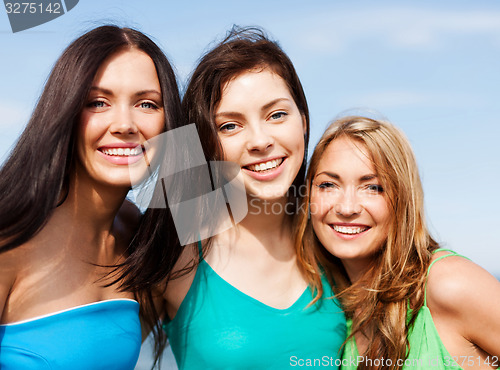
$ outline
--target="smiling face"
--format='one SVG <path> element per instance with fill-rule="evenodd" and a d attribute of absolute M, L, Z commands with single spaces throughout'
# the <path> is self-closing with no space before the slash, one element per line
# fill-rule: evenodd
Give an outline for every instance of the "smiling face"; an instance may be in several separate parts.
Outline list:
<path fill-rule="evenodd" d="M 374 259 L 375 253 L 379 251 L 387 238 L 391 219 L 390 208 L 367 149 L 365 145 L 360 142 L 351 140 L 345 137 L 340 137 L 331 142 L 318 163 L 318 167 L 312 181 L 311 196 L 311 219 L 314 230 L 319 240 L 328 251 L 341 260 L 352 282 L 360 277 Z"/>
<path fill-rule="evenodd" d="M 160 86 L 155 66 L 151 58 L 143 52 L 136 49 L 125 49 L 112 54 L 100 67 L 93 81 L 90 93 L 80 116 L 79 129 L 77 140 L 77 171 L 79 179 L 86 178 L 110 185 L 128 187 L 146 173 L 146 164 L 154 153 L 154 149 L 146 153 L 147 158 L 144 158 L 142 144 L 164 130 L 164 110 Z"/>
<path fill-rule="evenodd" d="M 242 170 L 247 193 L 251 197 L 267 200 L 274 200 L 284 198 L 298 172 L 303 161 L 304 149 L 305 120 L 298 109 L 285 82 L 280 76 L 266 68 L 242 73 L 224 85 L 222 98 L 215 112 L 215 120 L 220 140 L 224 153 L 224 160 L 237 163 Z"/>

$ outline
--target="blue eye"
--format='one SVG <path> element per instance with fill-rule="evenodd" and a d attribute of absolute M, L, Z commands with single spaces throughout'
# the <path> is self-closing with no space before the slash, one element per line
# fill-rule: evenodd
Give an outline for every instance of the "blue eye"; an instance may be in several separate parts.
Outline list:
<path fill-rule="evenodd" d="M 285 117 L 287 115 L 288 115 L 287 113 L 283 111 L 279 111 L 279 112 L 274 113 L 271 115 L 271 119 L 276 120 L 278 120 Z"/>
<path fill-rule="evenodd" d="M 150 109 L 157 109 L 158 107 L 154 104 L 150 102 L 142 102 L 140 105 L 141 108 Z"/>
<path fill-rule="evenodd" d="M 223 125 L 222 124 L 219 128 L 219 131 L 222 132 L 229 132 L 234 131 L 237 127 L 235 123 L 228 123 Z"/>
<path fill-rule="evenodd" d="M 97 101 L 93 101 L 87 104 L 88 107 L 95 108 L 103 108 L 105 106 L 105 102 L 104 101 L 96 100 Z"/>
<path fill-rule="evenodd" d="M 331 189 L 337 187 L 335 186 L 337 185 L 332 182 L 323 182 L 321 183 L 316 185 L 318 188 L 323 189 Z"/>
<path fill-rule="evenodd" d="M 367 186 L 367 189 L 374 192 L 381 193 L 384 191 L 383 187 L 380 185 L 375 184 L 371 184 Z"/>

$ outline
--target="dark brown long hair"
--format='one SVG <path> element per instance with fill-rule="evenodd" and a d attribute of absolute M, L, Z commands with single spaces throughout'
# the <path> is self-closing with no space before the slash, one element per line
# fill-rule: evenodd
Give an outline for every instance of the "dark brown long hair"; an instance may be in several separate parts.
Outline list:
<path fill-rule="evenodd" d="M 195 123 L 200 136 L 202 140 L 202 144 L 207 160 L 223 160 L 224 154 L 218 138 L 218 134 L 215 123 L 215 111 L 222 97 L 222 91 L 225 84 L 232 79 L 243 72 L 263 68 L 268 68 L 282 78 L 287 85 L 301 115 L 305 118 L 306 128 L 304 139 L 305 149 L 303 162 L 289 192 L 289 205 L 297 205 L 300 189 L 304 184 L 307 160 L 307 152 L 309 137 L 309 112 L 306 98 L 299 78 L 291 61 L 276 41 L 272 41 L 262 29 L 254 27 L 241 28 L 234 25 L 223 41 L 202 57 L 197 67 L 193 72 L 182 101 L 182 108 L 188 123 Z M 290 213 L 296 213 L 294 208 Z"/>
<path fill-rule="evenodd" d="M 307 130 L 304 137 L 305 151 L 303 163 L 292 185 L 296 190 L 289 193 L 294 199 L 304 182 L 306 167 L 307 147 L 309 136 L 309 112 L 303 88 L 291 61 L 276 42 L 270 40 L 260 28 L 240 28 L 235 26 L 228 33 L 224 40 L 202 57 L 191 77 L 182 102 L 184 124 L 195 123 L 206 160 L 211 161 L 222 160 L 223 154 L 214 123 L 214 112 L 222 96 L 222 89 L 225 83 L 244 71 L 260 68 L 269 68 L 283 79 L 289 88 L 296 105 L 305 119 Z M 147 294 L 152 299 L 152 292 L 157 286 L 165 287 L 169 279 L 174 279 L 192 270 L 197 264 L 193 261 L 180 271 L 172 272 L 174 265 L 182 251 L 171 212 L 168 208 L 152 208 L 146 210 L 138 232 L 133 242 L 132 252 L 127 261 L 124 270 L 125 280 L 124 287 Z M 155 331 L 155 346 L 158 354 L 165 344 L 165 337 L 157 323 Z M 210 245 L 210 240 L 203 245 L 205 254 Z M 212 173 L 212 181 L 217 185 L 217 174 Z M 161 192 L 161 184 L 159 180 L 155 191 Z M 161 166 L 170 166 L 167 158 Z M 199 182 L 193 177 L 194 188 Z M 298 202 L 290 202 L 294 207 Z M 187 245 L 196 249 L 197 246 Z"/>
<path fill-rule="evenodd" d="M 179 92 L 174 72 L 166 56 L 152 40 L 142 33 L 132 29 L 108 25 L 96 28 L 84 34 L 69 45 L 55 64 L 29 122 L 12 152 L 0 171 L 0 253 L 13 249 L 29 240 L 42 229 L 58 203 L 63 202 L 69 186 L 69 176 L 75 161 L 74 145 L 79 115 L 86 101 L 97 70 L 110 55 L 124 48 L 132 48 L 140 50 L 147 54 L 154 63 L 160 84 L 165 115 L 165 131 L 176 127 L 182 122 Z M 130 249 L 129 260 L 138 262 L 124 272 L 129 279 L 122 282 L 122 288 L 135 292 L 141 302 L 141 309 L 144 317 L 151 323 L 157 316 L 149 291 L 140 291 L 145 284 L 133 284 L 131 276 L 139 271 L 143 272 L 142 266 L 147 266 L 143 259 L 142 250 Z M 161 249 L 162 258 L 158 262 L 166 270 L 175 263 L 177 254 L 166 248 Z M 154 234 L 164 234 L 163 226 L 169 224 L 158 217 L 158 225 L 148 224 L 143 232 Z M 161 329 L 152 325 L 157 336 L 163 335 Z"/>
<path fill-rule="evenodd" d="M 69 184 L 69 175 L 75 161 L 74 144 L 78 118 L 89 93 L 96 72 L 105 59 L 115 52 L 123 48 L 136 48 L 148 54 L 155 64 L 162 92 L 163 104 L 165 108 L 165 129 L 172 128 L 180 119 L 180 100 L 175 76 L 168 60 L 156 44 L 143 34 L 135 30 L 113 26 L 101 26 L 86 33 L 70 44 L 55 64 L 27 126 L 0 171 L 0 252 L 8 251 L 30 240 L 45 224 Z"/>

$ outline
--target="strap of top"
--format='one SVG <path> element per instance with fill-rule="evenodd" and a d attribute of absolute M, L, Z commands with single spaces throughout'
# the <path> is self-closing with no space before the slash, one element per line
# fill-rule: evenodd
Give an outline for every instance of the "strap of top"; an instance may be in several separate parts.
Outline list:
<path fill-rule="evenodd" d="M 446 254 L 439 257 L 432 261 L 428 268 L 425 286 L 424 295 L 424 306 L 427 307 L 427 283 L 429 274 L 431 269 L 434 264 L 435 263 L 444 258 L 451 256 L 457 256 L 462 257 L 468 259 L 470 258 L 468 258 L 455 252 L 454 250 L 443 248 L 439 248 L 435 250 L 434 249 L 433 254 L 443 251 L 451 252 L 448 254 Z"/>

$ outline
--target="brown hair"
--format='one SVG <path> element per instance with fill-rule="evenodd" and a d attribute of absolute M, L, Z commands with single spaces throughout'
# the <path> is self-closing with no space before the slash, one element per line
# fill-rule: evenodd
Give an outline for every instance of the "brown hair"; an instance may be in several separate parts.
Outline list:
<path fill-rule="evenodd" d="M 205 155 L 208 160 L 223 160 L 223 150 L 219 142 L 214 117 L 216 109 L 222 97 L 222 91 L 225 84 L 243 72 L 251 70 L 269 68 L 284 80 L 287 85 L 296 105 L 306 122 L 306 131 L 304 137 L 305 146 L 304 159 L 300 169 L 292 185 L 289 195 L 289 204 L 297 205 L 298 199 L 297 193 L 304 182 L 306 167 L 307 149 L 309 137 L 309 111 L 303 88 L 293 65 L 289 58 L 275 41 L 271 41 L 260 28 L 240 28 L 234 25 L 224 40 L 202 57 L 196 69 L 194 70 L 182 101 L 182 107 L 188 123 L 195 123 L 197 127 Z"/>
<path fill-rule="evenodd" d="M 136 30 L 109 25 L 96 28 L 84 34 L 70 44 L 56 62 L 29 122 L 9 157 L 0 170 L 0 238 L 2 242 L 0 253 L 12 249 L 28 241 L 41 229 L 60 200 L 62 193 L 68 190 L 69 178 L 75 158 L 73 149 L 79 116 L 89 94 L 94 77 L 102 63 L 112 54 L 124 48 L 135 48 L 145 53 L 153 60 L 161 87 L 163 104 L 165 108 L 165 130 L 174 127 L 180 119 L 180 102 L 176 80 L 170 63 L 158 46 L 148 37 Z M 32 149 L 37 148 L 36 153 Z"/>
<path fill-rule="evenodd" d="M 153 60 L 161 89 L 165 120 L 165 131 L 174 128 L 181 122 L 180 100 L 176 78 L 168 59 L 157 45 L 147 36 L 136 30 L 109 25 L 94 28 L 71 43 L 56 62 L 30 120 L 12 152 L 0 171 L 0 238 L 2 242 L 0 253 L 13 249 L 29 240 L 43 228 L 56 206 L 65 201 L 64 194 L 68 192 L 69 178 L 75 160 L 74 145 L 79 116 L 90 92 L 92 83 L 99 68 L 108 57 L 120 50 L 130 48 L 139 50 L 147 54 Z M 152 328 L 157 339 L 156 353 L 160 354 L 162 346 L 166 341 L 165 335 L 156 319 L 158 315 L 155 310 L 150 291 L 141 283 L 149 278 L 142 276 L 144 270 L 143 251 L 135 248 L 127 260 L 129 265 L 123 270 L 121 288 L 130 290 L 141 295 L 141 313 Z M 179 252 L 175 249 L 163 248 L 160 261 L 167 266 L 174 265 Z"/>
<path fill-rule="evenodd" d="M 392 220 L 387 238 L 379 253 L 375 257 L 372 265 L 357 282 L 351 283 L 340 259 L 330 254 L 320 243 L 316 236 L 307 215 L 301 215 L 296 242 L 297 253 L 300 264 L 304 266 L 305 274 L 317 290 L 316 300 L 320 297 L 323 291 L 320 278 L 321 271 L 317 261 L 327 273 L 343 306 L 347 317 L 353 319 L 351 337 L 358 332 L 363 332 L 371 339 L 364 356 L 373 359 L 379 358 L 392 359 L 392 363 L 396 365 L 398 359 L 406 359 L 408 344 L 408 329 L 413 323 L 416 314 L 423 304 L 426 272 L 430 262 L 432 251 L 439 246 L 430 236 L 424 221 L 423 192 L 416 162 L 410 145 L 403 133 L 391 124 L 386 122 L 358 116 L 350 116 L 338 120 L 332 123 L 323 135 L 313 153 L 307 175 L 307 193 L 304 199 L 306 210 L 309 206 L 312 181 L 325 151 L 332 142 L 340 137 L 346 137 L 366 147 L 368 151 L 389 203 L 392 214 Z M 407 320 L 409 303 L 412 308 L 409 323 Z M 366 366 L 362 363 L 359 368 Z"/>

